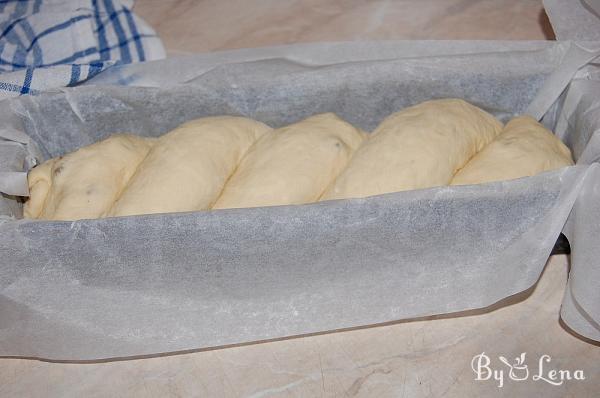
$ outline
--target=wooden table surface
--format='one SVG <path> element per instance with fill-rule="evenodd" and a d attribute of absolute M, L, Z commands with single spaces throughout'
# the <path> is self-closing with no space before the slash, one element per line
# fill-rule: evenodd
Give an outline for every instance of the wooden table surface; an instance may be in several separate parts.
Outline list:
<path fill-rule="evenodd" d="M 568 264 L 567 256 L 553 256 L 535 290 L 516 296 L 493 308 L 440 319 L 402 322 L 381 326 L 158 358 L 87 364 L 68 364 L 19 359 L 0 359 L 0 397 L 55 396 L 64 397 L 107 396 L 292 397 L 332 396 L 393 397 L 433 396 L 438 397 L 523 396 L 534 391 L 536 396 L 559 397 L 593 397 L 600 393 L 600 346 L 579 339 L 561 327 L 558 314 L 566 280 Z M 158 31 L 170 55 L 234 48 L 316 41 L 378 39 L 553 39 L 540 1 L 534 0 L 370 0 L 323 1 L 317 0 L 201 0 L 138 0 L 134 10 Z M 502 355 L 512 361 L 522 353 L 526 352 L 526 362 L 532 374 L 537 374 L 539 358 L 546 353 L 551 359 L 544 369 L 582 370 L 587 380 L 570 380 L 557 387 L 544 381 L 514 381 L 509 379 L 508 368 L 497 358 Z M 476 381 L 471 365 L 472 357 L 484 352 L 491 358 L 490 368 L 505 371 L 503 387 L 495 380 Z"/>
<path fill-rule="evenodd" d="M 540 0 L 299 0 L 137 0 L 134 10 L 158 31 L 170 55 L 238 48 L 321 41 L 407 39 L 467 39 L 545 40 L 555 38 Z"/>

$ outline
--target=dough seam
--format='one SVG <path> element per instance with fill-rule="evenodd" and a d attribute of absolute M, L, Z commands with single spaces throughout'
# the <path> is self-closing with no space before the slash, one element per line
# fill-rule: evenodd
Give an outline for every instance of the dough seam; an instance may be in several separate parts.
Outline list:
<path fill-rule="evenodd" d="M 135 177 L 144 161 L 149 155 L 152 148 L 152 146 L 145 155 L 143 159 L 136 165 L 135 171 L 131 175 L 127 182 L 114 198 L 113 203 L 101 216 L 102 218 L 107 216 L 112 210 L 114 206 L 129 186 L 131 180 Z M 141 137 L 144 138 L 150 138 L 148 137 Z"/>

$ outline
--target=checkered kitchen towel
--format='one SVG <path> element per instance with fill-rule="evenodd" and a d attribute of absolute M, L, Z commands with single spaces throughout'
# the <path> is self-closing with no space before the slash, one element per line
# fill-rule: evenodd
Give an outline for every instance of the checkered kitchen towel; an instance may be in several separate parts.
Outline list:
<path fill-rule="evenodd" d="M 143 21 L 132 13 L 133 0 L 0 0 L 0 99 L 25 94 L 36 94 L 48 89 L 75 85 L 92 77 L 116 63 L 127 63 L 164 58 L 165 52 L 161 42 L 154 31 Z"/>

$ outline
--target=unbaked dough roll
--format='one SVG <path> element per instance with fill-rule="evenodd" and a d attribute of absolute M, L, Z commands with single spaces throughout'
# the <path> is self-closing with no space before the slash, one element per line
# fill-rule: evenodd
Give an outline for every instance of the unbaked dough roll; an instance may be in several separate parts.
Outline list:
<path fill-rule="evenodd" d="M 363 197 L 392 192 L 440 186 L 449 184 L 455 172 L 466 164 L 468 160 L 493 139 L 502 130 L 502 124 L 492 116 L 479 108 L 459 99 L 443 99 L 428 101 L 405 109 L 386 118 L 356 152 L 349 164 L 323 196 L 320 200 Z"/>
<path fill-rule="evenodd" d="M 327 187 L 344 168 L 354 152 L 364 140 L 365 134 L 332 113 L 328 113 L 313 116 L 294 124 L 267 133 L 249 150 L 237 170 L 226 185 L 213 209 L 251 207 L 307 203 L 316 201 Z"/>
<path fill-rule="evenodd" d="M 28 176 L 30 191 L 30 199 L 25 203 L 24 216 L 28 218 L 36 218 L 52 220 L 73 220 L 98 218 L 110 208 L 148 152 L 154 140 L 127 134 L 118 134 L 96 143 L 82 148 L 59 158 L 52 159 L 33 169 Z"/>
<path fill-rule="evenodd" d="M 174 130 L 160 137 L 133 177 L 125 190 L 108 214 L 113 216 L 192 211 L 209 209 L 217 199 L 227 180 L 232 174 L 248 149 L 260 136 L 272 129 L 265 124 L 243 117 L 221 116 L 202 118 L 185 123 Z"/>
<path fill-rule="evenodd" d="M 37 166 L 30 171 L 27 176 L 30 196 L 28 200 L 24 203 L 23 212 L 24 218 L 34 219 L 39 217 L 42 212 L 44 204 L 52 183 L 52 168 L 57 159 L 53 158 Z"/>
<path fill-rule="evenodd" d="M 474 184 L 513 179 L 537 174 L 543 172 L 573 165 L 570 150 L 552 133 L 530 116 L 522 116 L 513 119 L 507 124 L 499 136 L 468 162 L 454 177 L 451 184 L 456 185 Z"/>

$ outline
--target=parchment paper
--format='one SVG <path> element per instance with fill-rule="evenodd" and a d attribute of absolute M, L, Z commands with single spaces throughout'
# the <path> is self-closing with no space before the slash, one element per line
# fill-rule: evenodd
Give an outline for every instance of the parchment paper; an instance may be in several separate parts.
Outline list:
<path fill-rule="evenodd" d="M 562 311 L 563 319 L 581 335 L 600 340 L 598 248 L 593 243 L 599 232 L 600 165 L 591 164 L 598 154 L 597 135 L 600 107 L 593 86 L 594 65 L 576 73 L 574 81 L 543 118 L 573 150 L 578 166 L 513 181 L 472 186 L 438 188 L 314 204 L 61 222 L 19 220 L 19 214 L 1 208 L 5 217 L 0 223 L 0 355 L 82 360 L 147 355 L 255 341 L 485 307 L 535 284 L 557 237 L 565 225 L 573 249 L 572 278 Z M 180 61 L 185 83 L 171 77 L 157 87 L 86 86 L 0 102 L 0 119 L 33 139 L 43 158 L 58 156 L 122 130 L 155 137 L 191 118 L 220 114 L 247 115 L 277 127 L 319 112 L 332 111 L 361 128 L 371 130 L 389 113 L 430 98 L 461 97 L 505 119 L 524 112 L 540 92 L 555 98 L 562 92 L 547 88 L 571 48 L 571 43 L 445 43 L 405 42 L 408 57 L 387 53 L 385 43 L 360 56 L 364 44 L 356 44 L 355 61 L 351 44 L 327 45 L 343 54 L 340 64 L 328 58 L 323 45 L 316 45 L 313 58 L 308 44 L 300 46 L 296 57 L 281 56 L 281 48 L 257 50 L 265 59 L 260 61 L 248 50 L 237 53 L 203 55 L 197 68 L 193 57 Z M 109 79 L 134 79 L 154 86 L 160 75 L 172 76 L 173 59 L 146 66 L 121 69 Z M 451 48 L 438 56 L 428 49 Z M 284 51 L 293 55 L 294 45 Z"/>
<path fill-rule="evenodd" d="M 600 0 L 543 0 L 544 7 L 551 23 L 557 39 L 562 40 L 596 41 L 600 40 Z"/>

